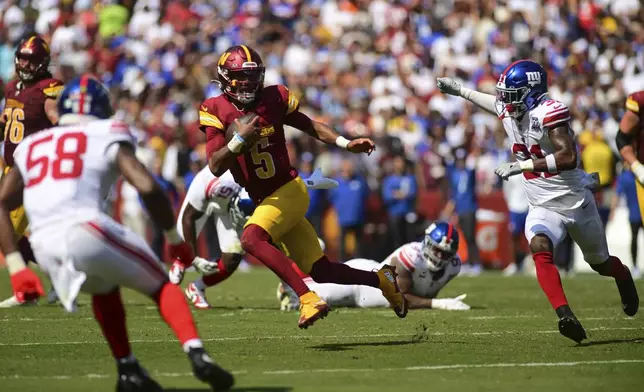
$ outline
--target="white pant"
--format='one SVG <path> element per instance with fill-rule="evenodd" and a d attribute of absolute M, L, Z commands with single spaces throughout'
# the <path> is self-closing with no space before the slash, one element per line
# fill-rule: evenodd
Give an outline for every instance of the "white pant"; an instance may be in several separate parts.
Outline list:
<path fill-rule="evenodd" d="M 32 235 L 32 246 L 39 264 L 50 277 L 53 285 L 64 307 L 69 311 L 74 311 L 74 302 L 80 291 L 92 294 L 105 294 L 120 286 L 128 287 L 146 295 L 151 295 L 157 292 L 167 278 L 166 272 L 160 262 L 144 240 L 129 229 L 119 224 L 106 215 L 101 214 L 91 221 L 75 222 L 62 222 L 58 225 L 52 225 Z"/>
<path fill-rule="evenodd" d="M 331 306 L 352 307 L 368 308 L 369 307 L 389 307 L 389 303 L 382 294 L 381 290 L 369 286 L 355 285 L 343 285 L 328 283 L 321 284 L 314 282 L 311 278 L 306 278 L 305 282 L 310 289 L 316 293 Z M 376 269 L 380 269 L 381 264 L 373 260 L 363 259 L 354 259 L 344 263 L 352 268 L 370 271 Z"/>
<path fill-rule="evenodd" d="M 599 264 L 610 258 L 604 229 L 592 193 L 588 191 L 584 202 L 577 208 L 557 212 L 541 207 L 531 207 L 526 220 L 525 235 L 529 243 L 536 234 L 544 234 L 550 239 L 555 247 L 565 238 L 566 233 L 570 234 L 572 238 L 579 246 L 584 256 L 585 261 L 590 264 Z"/>

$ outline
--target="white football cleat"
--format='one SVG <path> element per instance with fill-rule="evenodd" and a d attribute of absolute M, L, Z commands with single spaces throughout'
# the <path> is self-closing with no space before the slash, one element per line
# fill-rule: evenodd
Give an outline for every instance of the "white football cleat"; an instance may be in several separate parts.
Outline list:
<path fill-rule="evenodd" d="M 0 308 L 10 308 L 14 307 L 23 306 L 36 305 L 39 299 L 35 299 L 27 301 L 20 302 L 15 295 L 12 295 L 12 296 L 0 302 Z"/>
<path fill-rule="evenodd" d="M 299 308 L 300 303 L 299 298 L 295 292 L 287 285 L 282 282 L 279 282 L 277 290 L 276 295 L 279 302 L 281 311 L 291 311 Z"/>
<path fill-rule="evenodd" d="M 177 285 L 181 283 L 183 279 L 185 272 L 185 270 L 183 266 L 179 261 L 175 261 L 170 268 L 169 272 L 168 273 L 169 281 L 173 284 Z"/>
<path fill-rule="evenodd" d="M 188 288 L 185 291 L 185 293 L 188 298 L 193 304 L 195 308 L 200 309 L 210 309 L 211 307 L 206 298 L 204 291 L 199 289 L 193 282 L 189 284 Z"/>

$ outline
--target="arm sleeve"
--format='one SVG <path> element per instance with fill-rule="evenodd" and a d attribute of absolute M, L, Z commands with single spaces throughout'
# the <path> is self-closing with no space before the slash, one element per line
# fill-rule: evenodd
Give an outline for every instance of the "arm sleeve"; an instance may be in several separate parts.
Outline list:
<path fill-rule="evenodd" d="M 496 108 L 496 97 L 490 94 L 482 93 L 478 91 L 469 89 L 470 88 L 461 87 L 461 96 L 466 99 L 488 112 L 495 115 L 498 115 Z"/>
<path fill-rule="evenodd" d="M 110 124 L 106 135 L 105 154 L 109 163 L 113 164 L 115 161 L 120 144 L 129 144 L 136 150 L 136 139 L 131 133 L 128 125 L 119 121 L 115 121 Z"/>
<path fill-rule="evenodd" d="M 553 128 L 557 126 L 557 125 L 561 125 L 567 122 L 571 119 L 570 113 L 568 108 L 564 103 L 560 103 L 552 106 L 553 108 L 545 115 L 542 123 L 544 128 Z"/>

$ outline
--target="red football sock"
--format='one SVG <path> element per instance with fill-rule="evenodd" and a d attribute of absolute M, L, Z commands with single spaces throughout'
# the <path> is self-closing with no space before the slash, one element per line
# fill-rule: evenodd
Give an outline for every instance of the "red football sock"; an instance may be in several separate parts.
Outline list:
<path fill-rule="evenodd" d="M 610 256 L 608 261 L 609 265 L 608 274 L 617 280 L 625 280 L 630 279 L 630 275 L 627 272 L 627 267 L 622 263 L 620 259 L 614 256 Z"/>
<path fill-rule="evenodd" d="M 92 306 L 95 317 L 109 345 L 115 359 L 125 358 L 131 354 L 131 350 L 126 325 L 126 317 L 119 289 L 117 289 L 108 294 L 92 296 Z"/>
<path fill-rule="evenodd" d="M 170 327 L 182 345 L 192 339 L 199 339 L 198 332 L 188 305 L 181 290 L 178 286 L 166 282 L 153 297 L 158 305 L 159 311 L 164 320 Z"/>
<path fill-rule="evenodd" d="M 313 264 L 312 270 L 310 272 L 310 277 L 318 283 L 332 283 L 348 285 L 354 284 L 369 286 L 379 288 L 379 279 L 377 274 L 372 271 L 366 271 L 353 268 L 341 263 L 331 263 L 326 256 L 324 256 Z"/>
<path fill-rule="evenodd" d="M 533 258 L 534 258 L 538 281 L 543 291 L 546 295 L 552 306 L 555 310 L 561 306 L 568 304 L 562 285 L 559 273 L 556 267 L 553 263 L 553 256 L 552 252 L 538 252 L 533 254 Z"/>
<path fill-rule="evenodd" d="M 202 280 L 206 287 L 211 287 L 225 280 L 231 276 L 231 272 L 227 271 L 221 259 L 217 261 L 218 266 L 218 270 L 216 273 L 208 275 L 203 275 Z"/>
<path fill-rule="evenodd" d="M 293 261 L 276 248 L 270 244 L 270 235 L 263 229 L 260 226 L 252 224 L 247 227 L 244 231 L 241 238 L 242 246 L 247 253 L 246 257 L 252 260 L 257 260 L 269 268 L 281 279 L 286 282 L 300 297 L 310 291 L 297 272 L 292 266 Z"/>

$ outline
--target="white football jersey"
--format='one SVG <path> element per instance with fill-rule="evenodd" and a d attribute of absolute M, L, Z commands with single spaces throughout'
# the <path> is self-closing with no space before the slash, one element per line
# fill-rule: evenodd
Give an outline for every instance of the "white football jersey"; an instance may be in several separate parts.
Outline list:
<path fill-rule="evenodd" d="M 512 151 L 519 160 L 539 159 L 555 152 L 553 144 L 549 137 L 548 130 L 555 126 L 567 126 L 572 134 L 569 124 L 571 118 L 569 110 L 564 103 L 546 98 L 538 106 L 526 113 L 520 121 L 508 116 L 501 117 L 503 125 L 508 137 L 512 143 Z M 527 172 L 523 173 L 523 184 L 526 195 L 531 206 L 540 206 L 546 208 L 558 210 L 566 210 L 581 205 L 586 195 L 585 182 L 588 175 L 582 169 L 576 169 L 553 173 L 544 172 L 540 173 Z M 497 103 L 497 111 L 500 117 L 504 109 Z"/>
<path fill-rule="evenodd" d="M 197 220 L 196 225 L 196 232 L 200 233 L 208 217 L 214 215 L 228 215 L 228 206 L 232 197 L 238 194 L 243 188 L 235 182 L 233 176 L 230 171 L 226 171 L 221 177 L 216 177 L 206 165 L 195 177 L 188 190 L 180 211 L 179 217 L 183 216 L 183 213 L 188 203 L 204 215 Z M 179 220 L 177 227 L 181 236 L 183 236 L 182 229 L 182 225 Z"/>
<path fill-rule="evenodd" d="M 429 270 L 427 264 L 422 255 L 422 242 L 412 242 L 404 245 L 397 249 L 389 256 L 385 260 L 382 264 L 391 265 L 393 258 L 398 259 L 403 267 L 412 274 L 413 285 L 412 290 L 413 294 L 421 297 L 430 298 L 435 298 L 440 290 L 451 280 L 459 274 L 462 263 L 459 256 L 455 256 L 451 262 L 447 264 L 443 270 L 435 272 Z"/>
<path fill-rule="evenodd" d="M 23 203 L 29 220 L 33 237 L 37 235 L 38 231 L 55 223 L 81 221 L 91 219 L 101 213 L 104 201 L 120 173 L 115 164 L 118 143 L 127 143 L 135 147 L 135 140 L 126 124 L 113 120 L 100 120 L 82 124 L 55 127 L 33 134 L 23 140 L 14 152 L 15 166 L 20 170 L 24 183 Z"/>

